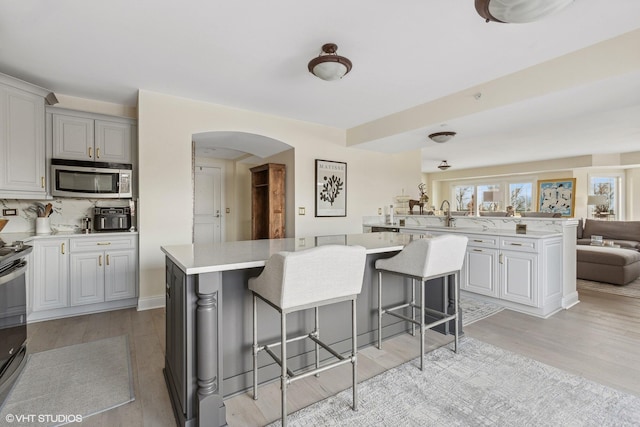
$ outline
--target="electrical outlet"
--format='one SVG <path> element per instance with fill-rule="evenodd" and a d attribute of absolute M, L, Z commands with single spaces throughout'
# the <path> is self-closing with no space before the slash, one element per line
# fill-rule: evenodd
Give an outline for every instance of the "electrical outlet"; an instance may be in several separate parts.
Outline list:
<path fill-rule="evenodd" d="M 378 208 L 378 215 L 382 215 L 382 208 Z"/>
<path fill-rule="evenodd" d="M 3 212 L 3 216 L 17 216 L 17 209 L 3 209 L 2 214 Z"/>

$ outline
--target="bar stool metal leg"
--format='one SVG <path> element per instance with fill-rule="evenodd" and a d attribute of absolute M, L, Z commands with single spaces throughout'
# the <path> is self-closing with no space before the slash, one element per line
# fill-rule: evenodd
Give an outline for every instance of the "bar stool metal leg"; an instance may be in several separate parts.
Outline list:
<path fill-rule="evenodd" d="M 319 331 L 319 308 L 315 306 L 315 330 L 316 338 L 320 340 Z M 319 345 L 316 341 L 315 346 L 315 364 L 317 370 L 320 367 L 319 352 Z M 319 377 L 319 373 L 318 373 L 314 376 Z"/>
<path fill-rule="evenodd" d="M 356 311 L 356 302 L 355 298 L 352 302 L 352 370 L 353 392 L 353 405 L 352 407 L 354 411 L 358 409 L 357 390 L 357 342 Z"/>
<path fill-rule="evenodd" d="M 287 394 L 287 355 L 286 342 L 287 338 L 286 329 L 286 314 L 283 312 L 281 312 L 281 408 L 282 426 L 286 427 L 287 423 L 287 402 L 286 398 Z"/>
<path fill-rule="evenodd" d="M 257 388 L 258 390 L 258 357 L 257 324 L 257 296 L 253 293 L 253 399 L 256 400 L 258 399 Z"/>
<path fill-rule="evenodd" d="M 425 283 L 426 283 L 423 279 L 421 282 L 421 292 L 420 296 L 421 300 L 420 307 L 421 318 L 420 323 L 420 370 L 422 371 L 424 368 L 424 357 L 425 349 L 424 338 L 426 326 L 426 321 L 425 310 L 426 306 L 425 301 L 426 301 L 425 288 Z"/>
<path fill-rule="evenodd" d="M 459 307 L 459 274 L 457 271 L 454 275 L 454 301 L 455 321 L 454 319 L 455 324 L 454 337 L 455 337 L 454 342 L 454 352 L 458 353 L 459 335 L 460 316 Z"/>
<path fill-rule="evenodd" d="M 446 315 L 450 314 L 449 313 L 449 276 L 445 276 L 442 278 L 443 282 L 443 308 L 442 312 Z M 450 331 L 449 324 L 451 322 L 446 322 L 444 326 L 445 330 L 445 335 L 449 335 Z"/>
<path fill-rule="evenodd" d="M 411 307 L 411 317 L 414 322 L 415 322 L 416 318 L 415 313 L 415 280 L 413 277 L 411 280 L 411 287 L 412 291 L 411 302 L 410 309 Z M 411 335 L 415 337 L 415 328 L 416 324 L 412 322 L 411 327 Z"/>
<path fill-rule="evenodd" d="M 377 344 L 378 349 L 381 349 L 382 341 L 382 317 L 383 313 L 382 304 L 382 273 L 380 270 L 378 273 L 378 346 Z"/>

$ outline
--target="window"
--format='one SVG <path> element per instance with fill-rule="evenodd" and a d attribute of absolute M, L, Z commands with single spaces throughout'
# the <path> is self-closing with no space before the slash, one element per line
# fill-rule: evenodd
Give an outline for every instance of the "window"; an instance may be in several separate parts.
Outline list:
<path fill-rule="evenodd" d="M 521 178 L 517 181 L 496 181 L 492 182 L 482 181 L 466 184 L 459 183 L 451 186 L 452 192 L 452 198 L 455 202 L 455 206 L 452 206 L 452 210 L 463 211 L 468 211 L 472 215 L 491 215 L 491 212 L 499 211 L 502 212 L 506 211 L 508 206 L 513 206 L 514 210 L 516 214 L 535 210 L 533 203 L 533 195 L 535 182 L 535 178 L 531 177 L 529 181 Z"/>
<path fill-rule="evenodd" d="M 468 211 L 475 212 L 474 200 L 475 186 L 471 185 L 472 186 L 467 185 L 465 186 L 455 186 L 454 189 L 455 211 Z"/>
<path fill-rule="evenodd" d="M 513 207 L 515 212 L 527 212 L 532 211 L 533 191 L 533 184 L 530 182 L 526 182 L 522 183 L 509 183 L 509 204 Z"/>
<path fill-rule="evenodd" d="M 593 206 L 592 211 L 595 218 L 608 218 L 620 214 L 621 210 L 621 194 L 620 176 L 610 175 L 612 176 L 589 176 L 589 195 L 604 196 L 602 199 L 603 203 Z"/>

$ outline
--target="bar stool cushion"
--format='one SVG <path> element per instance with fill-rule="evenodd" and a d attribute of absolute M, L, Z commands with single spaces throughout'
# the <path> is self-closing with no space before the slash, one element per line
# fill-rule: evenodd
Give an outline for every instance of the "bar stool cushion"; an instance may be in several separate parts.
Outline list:
<path fill-rule="evenodd" d="M 426 238 L 413 240 L 397 254 L 390 258 L 377 260 L 375 264 L 376 269 L 394 272 L 419 278 L 433 277 L 460 270 L 463 264 L 468 238 L 462 235 L 446 234 L 430 238 Z"/>
<path fill-rule="evenodd" d="M 282 310 L 289 311 L 295 308 L 313 305 L 319 302 L 356 295 L 361 292 L 366 256 L 365 248 L 361 246 L 329 245 L 320 246 L 295 252 L 283 251 L 272 255 L 266 263 L 263 271 L 258 277 L 249 279 L 249 289 L 256 293 Z"/>

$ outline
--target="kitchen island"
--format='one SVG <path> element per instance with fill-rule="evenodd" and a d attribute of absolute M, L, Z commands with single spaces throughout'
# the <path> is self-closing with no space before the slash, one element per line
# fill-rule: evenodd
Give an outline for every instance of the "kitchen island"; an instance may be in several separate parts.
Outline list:
<path fill-rule="evenodd" d="M 366 247 L 367 257 L 363 286 L 357 302 L 358 348 L 367 346 L 377 341 L 377 279 L 374 266 L 377 259 L 393 256 L 413 239 L 426 236 L 383 232 L 345 235 L 256 240 L 205 245 L 182 245 L 161 247 L 166 256 L 166 344 L 165 377 L 177 421 L 181 425 L 226 425 L 224 399 L 249 389 L 252 383 L 252 321 L 251 294 L 247 287 L 248 278 L 258 275 L 270 256 L 280 251 L 296 251 L 327 244 L 358 245 Z M 344 303 L 320 308 L 322 339 L 342 352 L 350 352 L 350 310 L 348 304 Z M 260 304 L 259 342 L 275 341 L 279 339 L 279 318 L 276 311 Z M 293 370 L 313 365 L 312 346 L 300 341 L 289 345 L 290 365 Z M 313 311 L 289 314 L 287 321 L 289 332 L 295 334 L 313 325 Z M 443 301 L 441 286 L 428 286 L 427 306 L 443 312 L 445 303 L 451 309 L 453 300 Z M 268 358 L 259 361 L 259 379 L 261 383 L 279 378 L 279 367 Z M 409 286 L 387 286 L 385 290 L 385 304 L 394 304 L 405 300 L 410 294 Z M 407 322 L 393 318 L 385 319 L 382 336 L 387 337 L 409 330 Z M 404 283 L 404 278 L 389 276 L 384 283 Z M 451 322 L 440 329 L 442 333 L 453 332 L 455 325 Z M 448 295 L 454 295 L 452 288 Z"/>

